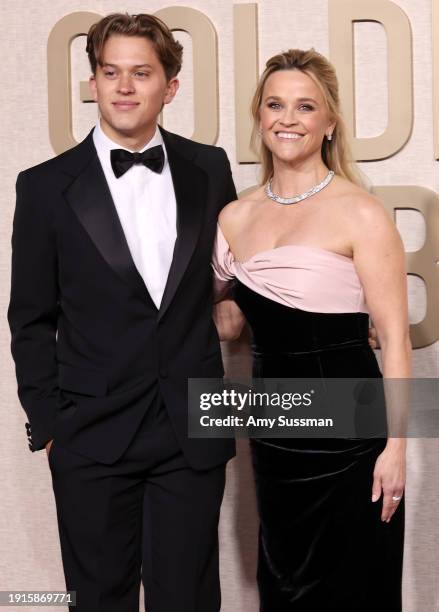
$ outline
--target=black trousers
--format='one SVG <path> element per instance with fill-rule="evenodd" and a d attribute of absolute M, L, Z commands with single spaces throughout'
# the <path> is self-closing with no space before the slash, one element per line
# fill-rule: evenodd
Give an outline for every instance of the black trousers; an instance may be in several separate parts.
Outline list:
<path fill-rule="evenodd" d="M 161 402 L 157 400 L 156 405 L 150 407 L 125 454 L 114 465 L 103 465 L 58 445 L 55 439 L 48 455 L 56 503 L 62 556 L 67 590 L 76 591 L 78 612 L 138 612 L 141 579 L 145 590 L 145 604 L 148 612 L 219 612 L 220 596 L 217 528 L 225 481 L 225 465 L 206 471 L 195 471 L 188 466 L 182 454 L 167 414 Z"/>

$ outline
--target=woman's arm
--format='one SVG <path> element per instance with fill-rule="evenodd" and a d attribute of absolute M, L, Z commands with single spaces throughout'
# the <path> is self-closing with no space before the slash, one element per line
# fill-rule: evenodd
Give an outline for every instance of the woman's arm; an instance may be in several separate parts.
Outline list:
<path fill-rule="evenodd" d="M 353 217 L 356 221 L 352 225 L 354 263 L 365 293 L 365 297 L 381 346 L 383 375 L 385 379 L 409 379 L 411 375 L 411 345 L 409 335 L 407 281 L 404 250 L 400 236 L 392 220 L 382 204 L 372 196 L 366 195 L 355 204 Z M 393 498 L 402 496 L 405 482 L 405 460 L 406 442 L 405 437 L 389 437 L 385 450 L 378 459 L 374 470 L 373 501 L 377 500 L 383 491 L 384 496 L 383 503 L 382 519 L 388 522 L 399 504 Z M 403 392 L 404 380 L 392 381 L 385 382 L 386 402 L 390 434 L 398 431 L 404 435 L 404 424 L 407 418 L 408 398 Z"/>
<path fill-rule="evenodd" d="M 241 204 L 237 199 L 229 203 L 220 213 L 212 259 L 212 266 L 214 274 L 214 307 L 213 316 L 221 342 L 239 339 L 245 324 L 245 318 L 237 305 L 230 297 L 230 290 L 235 279 L 234 257 L 227 240 L 221 226 L 239 226 L 239 215 Z"/>
<path fill-rule="evenodd" d="M 225 299 L 215 304 L 214 307 L 213 318 L 218 331 L 219 337 L 221 341 L 226 341 L 237 340 L 241 334 L 246 321 L 242 313 L 242 312 L 234 301 L 230 299 Z"/>
<path fill-rule="evenodd" d="M 407 281 L 404 250 L 400 236 L 392 220 L 382 204 L 368 195 L 357 207 L 353 243 L 354 263 L 365 293 L 366 300 L 380 343 L 382 354 L 383 375 L 387 378 L 405 378 L 411 376 L 411 347 L 409 335 Z"/>

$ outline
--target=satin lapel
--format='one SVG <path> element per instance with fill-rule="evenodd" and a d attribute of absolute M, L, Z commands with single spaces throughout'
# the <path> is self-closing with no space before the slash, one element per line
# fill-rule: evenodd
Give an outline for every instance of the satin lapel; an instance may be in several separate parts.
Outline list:
<path fill-rule="evenodd" d="M 65 197 L 84 228 L 108 265 L 126 282 L 145 298 L 152 301 L 144 283 L 133 261 L 113 200 L 96 152 L 88 164 L 65 192 Z"/>
<path fill-rule="evenodd" d="M 162 318 L 171 303 L 186 270 L 196 246 L 201 229 L 207 197 L 207 174 L 189 159 L 182 155 L 173 141 L 170 134 L 161 129 L 167 151 L 177 204 L 177 237 L 172 262 L 160 308 L 158 318 Z"/>

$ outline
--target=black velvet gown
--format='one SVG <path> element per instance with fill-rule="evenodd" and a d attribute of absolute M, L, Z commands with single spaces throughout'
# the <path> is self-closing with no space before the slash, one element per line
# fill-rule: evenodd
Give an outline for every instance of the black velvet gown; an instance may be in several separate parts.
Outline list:
<path fill-rule="evenodd" d="M 384 438 L 355 439 L 266 438 L 250 440 L 260 520 L 258 572 L 257 577 L 260 595 L 260 612 L 402 612 L 401 591 L 404 531 L 404 498 L 389 523 L 381 522 L 382 496 L 376 503 L 371 501 L 374 464 L 387 443 Z M 368 344 L 368 315 L 365 307 L 356 312 L 338 312 L 345 306 L 352 310 L 361 302 L 362 290 L 350 259 L 318 249 L 283 247 L 262 253 L 243 263 L 235 262 L 219 228 L 213 265 L 217 282 L 235 280 L 234 297 L 250 325 L 253 335 L 254 376 L 264 378 L 311 378 L 324 377 L 347 378 L 375 378 L 381 375 L 374 353 Z M 314 308 L 321 295 L 321 312 L 292 307 L 291 302 Z M 357 282 L 359 292 L 351 306 L 349 300 Z M 285 292 L 285 283 L 294 284 L 290 292 Z"/>

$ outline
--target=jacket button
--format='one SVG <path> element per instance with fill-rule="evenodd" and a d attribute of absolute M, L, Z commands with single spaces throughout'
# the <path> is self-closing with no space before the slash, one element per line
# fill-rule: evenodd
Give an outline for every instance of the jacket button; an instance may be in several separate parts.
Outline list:
<path fill-rule="evenodd" d="M 165 368 L 161 368 L 159 374 L 161 378 L 167 378 L 168 376 L 168 370 Z"/>

